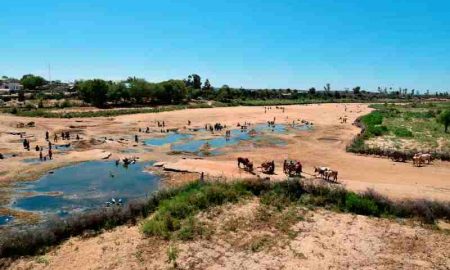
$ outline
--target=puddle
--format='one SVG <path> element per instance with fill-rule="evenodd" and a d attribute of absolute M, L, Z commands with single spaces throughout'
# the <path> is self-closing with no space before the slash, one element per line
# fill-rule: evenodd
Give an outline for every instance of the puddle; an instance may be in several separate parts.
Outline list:
<path fill-rule="evenodd" d="M 140 152 L 136 149 L 124 149 L 119 151 L 122 153 L 126 153 L 130 154 L 134 153 L 138 153 Z"/>
<path fill-rule="evenodd" d="M 305 125 L 294 125 L 294 127 L 293 128 L 297 130 L 303 131 L 307 131 L 312 130 L 313 126 L 314 125 L 309 125 L 303 124 Z"/>
<path fill-rule="evenodd" d="M 269 126 L 266 124 L 260 124 L 245 130 L 237 129 L 231 130 L 231 136 L 228 140 L 226 137 L 222 136 L 210 139 L 206 139 L 192 140 L 185 142 L 181 143 L 173 144 L 171 148 L 172 151 L 185 152 L 196 153 L 200 155 L 200 156 L 205 155 L 205 152 L 209 155 L 217 155 L 221 153 L 217 149 L 229 146 L 235 145 L 242 141 L 252 141 L 261 140 L 262 133 L 284 133 L 287 131 L 286 126 L 281 124 L 277 124 L 273 126 Z M 278 144 L 282 145 L 286 142 L 276 139 L 274 144 L 278 145 Z M 248 133 L 254 129 L 255 133 L 253 137 Z M 201 151 L 205 149 L 205 147 L 208 151 Z"/>
<path fill-rule="evenodd" d="M 13 221 L 14 218 L 12 216 L 6 215 L 0 215 L 0 226 L 3 225 L 5 225 Z"/>
<path fill-rule="evenodd" d="M 61 216 L 65 216 L 72 213 L 105 206 L 105 202 L 109 201 L 113 198 L 120 199 L 124 202 L 130 199 L 146 196 L 149 193 L 157 189 L 159 185 L 159 177 L 143 171 L 144 167 L 151 163 L 138 163 L 131 165 L 126 168 L 120 165 L 116 167 L 114 162 L 100 161 L 90 161 L 66 167 L 55 170 L 53 174 L 48 174 L 35 181 L 22 183 L 16 186 L 17 192 L 15 198 L 11 203 L 11 207 L 26 211 L 34 211 Z"/>
<path fill-rule="evenodd" d="M 67 144 L 63 145 L 53 145 L 53 148 L 60 151 L 65 151 L 72 150 L 73 148 L 71 144 Z"/>
<path fill-rule="evenodd" d="M 287 131 L 286 126 L 287 125 L 281 124 L 276 124 L 272 126 L 270 126 L 266 124 L 259 124 L 254 127 L 254 128 L 257 132 L 269 132 L 280 133 L 284 133 Z M 250 126 L 250 131 L 253 127 L 251 126 Z"/>
<path fill-rule="evenodd" d="M 29 164 L 34 164 L 38 163 L 52 161 L 49 159 L 45 160 L 47 161 L 42 161 L 38 158 L 25 158 L 27 159 L 23 159 L 22 161 Z"/>
<path fill-rule="evenodd" d="M 172 132 L 163 137 L 152 138 L 150 139 L 144 140 L 144 144 L 149 145 L 157 146 L 161 146 L 167 144 L 179 142 L 179 141 L 191 138 L 193 137 L 192 135 Z"/>
<path fill-rule="evenodd" d="M 7 159 L 11 158 L 16 157 L 19 155 L 17 154 L 2 154 L 0 153 L 1 155 L 0 160 Z"/>

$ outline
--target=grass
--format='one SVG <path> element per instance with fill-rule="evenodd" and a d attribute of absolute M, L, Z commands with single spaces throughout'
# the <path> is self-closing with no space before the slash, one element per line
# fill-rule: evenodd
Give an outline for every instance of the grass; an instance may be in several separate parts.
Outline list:
<path fill-rule="evenodd" d="M 77 111 L 70 112 L 58 111 L 54 111 L 47 109 L 33 109 L 19 108 L 3 109 L 2 112 L 5 113 L 10 113 L 18 116 L 29 117 L 59 118 L 78 118 L 101 117 L 111 117 L 130 114 L 149 113 L 154 113 L 186 109 L 203 108 L 211 108 L 217 106 L 223 106 L 220 104 L 210 105 L 206 103 L 202 103 L 200 104 L 178 105 L 171 105 L 146 108 L 113 109 L 106 109 L 91 111 Z"/>
<path fill-rule="evenodd" d="M 347 147 L 347 151 L 367 154 L 385 155 L 390 150 L 396 150 L 409 153 L 410 152 L 431 152 L 435 157 L 444 160 L 450 160 L 450 134 L 444 132 L 444 127 L 436 122 L 436 117 L 441 110 L 450 108 L 450 102 L 444 102 L 440 103 L 421 103 L 417 104 L 413 103 L 405 104 L 374 104 L 370 106 L 377 109 L 357 120 L 362 130 L 361 135 L 355 138 L 351 145 Z M 381 141 L 383 144 L 393 145 L 396 149 L 381 149 Z M 370 147 L 365 143 L 368 141 L 370 145 L 375 145 Z M 375 139 L 378 137 L 382 139 Z"/>
<path fill-rule="evenodd" d="M 301 217 L 292 212 L 292 204 L 310 207 L 324 207 L 338 211 L 380 217 L 414 218 L 426 223 L 432 224 L 438 219 L 450 220 L 450 202 L 443 202 L 424 200 L 409 200 L 393 201 L 370 190 L 363 193 L 355 193 L 340 187 L 313 184 L 294 179 L 275 183 L 269 183 L 257 181 L 244 181 L 229 183 L 206 183 L 196 182 L 174 189 L 163 190 L 152 195 L 146 200 L 139 200 L 122 207 L 103 209 L 73 216 L 65 220 L 55 220 L 40 227 L 27 230 L 15 230 L 0 234 L 0 258 L 11 258 L 27 255 L 43 254 L 47 248 L 58 244 L 70 237 L 86 234 L 91 235 L 127 223 L 136 224 L 137 219 L 146 218 L 141 225 L 141 229 L 144 234 L 165 239 L 186 241 L 199 237 L 207 237 L 210 233 L 207 228 L 196 218 L 197 214 L 212 207 L 228 203 L 235 203 L 242 199 L 254 197 L 259 197 L 261 205 L 273 209 L 280 214 L 274 215 L 269 212 L 265 212 L 263 207 L 258 215 L 262 219 L 272 220 L 275 227 L 290 234 L 289 229 L 293 223 Z M 257 242 L 256 250 L 260 249 Z"/>

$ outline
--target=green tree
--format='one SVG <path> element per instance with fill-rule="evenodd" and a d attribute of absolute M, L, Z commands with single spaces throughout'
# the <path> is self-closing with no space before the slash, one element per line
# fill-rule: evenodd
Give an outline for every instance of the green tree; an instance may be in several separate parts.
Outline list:
<path fill-rule="evenodd" d="M 125 102 L 129 100 L 130 96 L 129 92 L 124 83 L 115 83 L 117 84 L 112 84 L 109 88 L 107 95 L 108 100 L 115 103 Z"/>
<path fill-rule="evenodd" d="M 448 131 L 448 127 L 450 124 L 450 110 L 444 110 L 439 114 L 437 118 L 437 122 L 444 125 L 446 134 Z"/>
<path fill-rule="evenodd" d="M 205 95 L 206 96 L 210 96 L 212 92 L 212 87 L 209 80 L 210 79 L 206 79 L 203 85 L 202 90 Z"/>
<path fill-rule="evenodd" d="M 86 102 L 90 103 L 97 107 L 104 107 L 107 101 L 107 94 L 109 89 L 109 85 L 106 81 L 99 79 L 95 79 L 91 80 L 83 81 L 77 83 L 77 87 L 79 92 L 80 97 Z"/>
<path fill-rule="evenodd" d="M 309 89 L 308 92 L 309 94 L 314 95 L 316 94 L 316 89 L 313 87 Z"/>
<path fill-rule="evenodd" d="M 185 80 L 185 83 L 187 87 L 191 87 L 195 89 L 201 89 L 201 77 L 199 75 L 195 74 L 190 74 L 192 75 L 189 75 L 187 80 Z"/>
<path fill-rule="evenodd" d="M 355 95 L 359 95 L 361 91 L 361 87 L 360 86 L 356 86 L 358 87 L 353 88 L 353 92 Z"/>
<path fill-rule="evenodd" d="M 30 90 L 34 90 L 38 87 L 43 85 L 47 83 L 45 79 L 39 76 L 36 76 L 32 74 L 26 74 L 28 75 L 24 75 L 20 80 L 20 81 L 24 88 Z"/>

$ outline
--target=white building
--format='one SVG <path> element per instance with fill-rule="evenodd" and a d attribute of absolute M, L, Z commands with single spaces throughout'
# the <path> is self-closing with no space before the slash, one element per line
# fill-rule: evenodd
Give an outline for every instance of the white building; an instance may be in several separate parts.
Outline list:
<path fill-rule="evenodd" d="M 6 92 L 10 93 L 12 92 L 16 92 L 23 89 L 23 87 L 19 82 L 4 80 L 6 81 L 0 81 L 0 92 Z"/>

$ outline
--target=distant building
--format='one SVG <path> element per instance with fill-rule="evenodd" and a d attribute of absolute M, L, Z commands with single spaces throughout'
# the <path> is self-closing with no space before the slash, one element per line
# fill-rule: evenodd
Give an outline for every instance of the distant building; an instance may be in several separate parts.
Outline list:
<path fill-rule="evenodd" d="M 0 92 L 3 92 L 10 93 L 19 91 L 23 89 L 23 87 L 18 80 L 7 79 L 5 80 L 0 80 Z"/>

